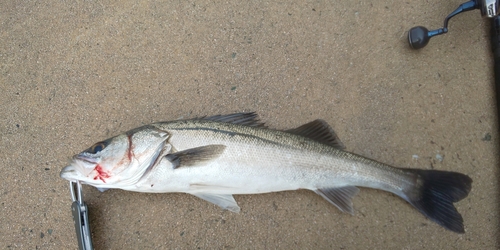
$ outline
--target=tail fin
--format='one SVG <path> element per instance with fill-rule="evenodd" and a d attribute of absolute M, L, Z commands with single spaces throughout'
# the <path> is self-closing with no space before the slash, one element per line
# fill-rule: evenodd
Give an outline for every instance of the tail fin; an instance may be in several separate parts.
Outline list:
<path fill-rule="evenodd" d="M 412 188 L 404 191 L 406 196 L 405 199 L 427 217 L 440 225 L 452 231 L 459 233 L 464 233 L 463 219 L 452 203 L 459 201 L 467 196 L 471 189 L 472 179 L 468 176 L 460 173 L 432 170 L 406 169 L 404 170 L 418 175 L 416 185 Z"/>

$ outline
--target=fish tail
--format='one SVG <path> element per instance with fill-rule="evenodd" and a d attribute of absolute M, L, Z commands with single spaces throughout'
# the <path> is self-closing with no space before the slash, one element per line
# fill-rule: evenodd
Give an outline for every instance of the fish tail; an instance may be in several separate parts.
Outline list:
<path fill-rule="evenodd" d="M 431 170 L 405 169 L 405 171 L 416 174 L 417 178 L 416 184 L 406 190 L 403 191 L 406 197 L 403 197 L 423 214 L 433 221 L 450 230 L 459 233 L 464 233 L 463 218 L 453 205 L 454 202 L 458 202 L 467 196 L 471 189 L 472 179 L 468 176 L 460 173 L 443 171 Z"/>

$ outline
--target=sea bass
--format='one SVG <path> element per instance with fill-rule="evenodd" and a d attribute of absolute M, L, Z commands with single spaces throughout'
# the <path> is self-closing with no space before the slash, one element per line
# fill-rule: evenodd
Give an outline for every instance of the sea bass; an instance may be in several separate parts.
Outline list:
<path fill-rule="evenodd" d="M 95 144 L 86 150 L 74 156 L 70 165 L 62 169 L 60 176 L 70 181 L 76 181 L 96 187 L 102 191 L 111 188 L 151 193 L 181 192 L 190 194 L 234 212 L 239 212 L 239 208 L 232 194 L 253 194 L 302 189 L 312 190 L 344 212 L 353 214 L 352 199 L 359 191 L 358 187 L 366 187 L 388 191 L 401 197 L 430 219 L 449 230 L 464 234 L 463 218 L 452 204 L 466 197 L 471 189 L 472 179 L 464 174 L 444 171 L 396 168 L 344 150 L 344 146 L 330 126 L 324 120 L 316 120 L 293 129 L 283 131 L 268 129 L 258 120 L 256 113 L 237 113 L 209 117 L 156 123 L 140 127 Z"/>

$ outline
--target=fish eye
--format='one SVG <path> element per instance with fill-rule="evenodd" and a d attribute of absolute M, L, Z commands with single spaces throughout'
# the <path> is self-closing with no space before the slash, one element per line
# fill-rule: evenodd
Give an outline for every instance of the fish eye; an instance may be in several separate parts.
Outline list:
<path fill-rule="evenodd" d="M 107 143 L 105 142 L 99 142 L 90 147 L 87 151 L 88 153 L 95 154 L 101 151 L 106 147 Z"/>

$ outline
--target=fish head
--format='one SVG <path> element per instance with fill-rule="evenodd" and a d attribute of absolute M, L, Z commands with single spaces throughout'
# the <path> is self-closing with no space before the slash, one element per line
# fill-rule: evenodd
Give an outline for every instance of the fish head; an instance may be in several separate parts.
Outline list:
<path fill-rule="evenodd" d="M 162 152 L 164 152 L 168 146 L 166 142 L 169 135 L 166 131 L 160 130 L 152 126 L 144 126 L 97 143 L 80 153 L 74 156 L 69 166 L 64 167 L 60 174 L 61 177 L 70 181 L 77 181 L 100 188 L 123 188 L 136 183 L 141 178 L 144 173 L 156 163 Z"/>

